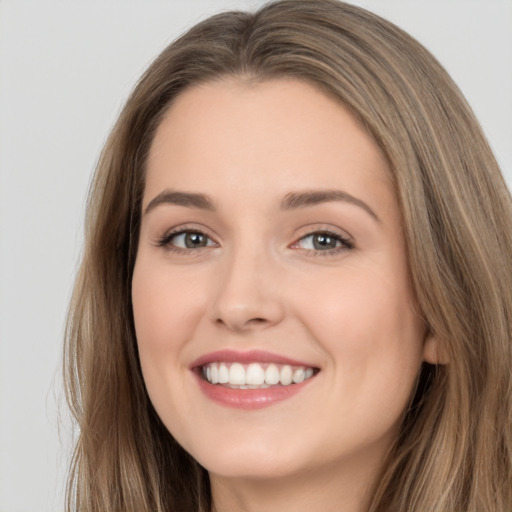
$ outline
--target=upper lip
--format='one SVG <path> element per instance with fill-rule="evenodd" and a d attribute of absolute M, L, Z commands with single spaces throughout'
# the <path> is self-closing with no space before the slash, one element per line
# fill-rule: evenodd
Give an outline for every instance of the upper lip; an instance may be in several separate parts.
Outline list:
<path fill-rule="evenodd" d="M 217 362 L 262 363 L 274 363 L 295 366 L 301 366 L 315 368 L 315 366 L 309 363 L 266 351 L 257 350 L 241 351 L 226 349 L 212 352 L 199 357 L 191 363 L 190 368 L 197 368 L 213 362 Z"/>

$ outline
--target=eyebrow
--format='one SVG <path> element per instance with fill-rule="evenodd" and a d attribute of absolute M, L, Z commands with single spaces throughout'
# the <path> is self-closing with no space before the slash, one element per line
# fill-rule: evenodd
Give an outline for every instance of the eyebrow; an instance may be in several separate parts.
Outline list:
<path fill-rule="evenodd" d="M 309 191 L 288 193 L 282 201 L 280 207 L 284 210 L 298 209 L 323 203 L 336 201 L 345 202 L 360 207 L 370 215 L 375 220 L 380 223 L 380 219 L 371 207 L 361 200 L 343 191 L 337 190 L 313 190 Z"/>
<path fill-rule="evenodd" d="M 376 213 L 363 201 L 343 191 L 337 190 L 308 190 L 310 191 L 293 192 L 286 194 L 280 204 L 280 209 L 285 210 L 290 210 L 303 208 L 323 203 L 336 201 L 348 203 L 360 207 L 378 222 L 381 222 Z M 144 210 L 144 214 L 148 213 L 158 206 L 164 204 L 169 204 L 211 211 L 215 211 L 216 209 L 214 202 L 210 197 L 204 194 L 179 191 L 165 190 L 153 198 Z"/>
<path fill-rule="evenodd" d="M 144 211 L 145 215 L 158 206 L 164 204 L 169 204 L 211 211 L 216 209 L 212 200 L 204 194 L 165 190 L 153 198 Z"/>

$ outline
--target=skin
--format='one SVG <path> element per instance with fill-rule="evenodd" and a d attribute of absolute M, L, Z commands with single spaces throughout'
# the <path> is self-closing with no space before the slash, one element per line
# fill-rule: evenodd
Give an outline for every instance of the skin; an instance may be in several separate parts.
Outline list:
<path fill-rule="evenodd" d="M 142 369 L 149 395 L 162 420 L 181 445 L 210 472 L 214 511 L 302 512 L 313 510 L 363 512 L 413 391 L 421 363 L 431 361 L 437 347 L 435 338 L 425 338 L 425 327 L 417 312 L 409 277 L 400 213 L 386 160 L 375 142 L 342 105 L 305 82 L 282 79 L 258 83 L 232 79 L 195 86 L 180 95 L 158 129 L 149 154 L 139 247 L 133 277 L 133 309 Z M 262 350 L 304 361 L 321 370 L 306 387 L 291 398 L 261 409 L 249 410 L 230 408 L 212 401 L 202 393 L 189 365 L 200 356 L 219 349 Z M 333 200 L 291 209 L 279 208 L 288 193 L 313 190 L 337 190 L 358 200 Z M 168 190 L 208 194 L 216 210 L 163 202 L 146 210 L 153 199 Z M 207 245 L 200 248 L 184 248 L 182 236 L 167 237 L 165 246 L 159 242 L 174 229 L 204 232 Z M 313 246 L 311 234 L 326 231 L 349 241 L 349 247 L 337 241 L 333 251 Z"/>

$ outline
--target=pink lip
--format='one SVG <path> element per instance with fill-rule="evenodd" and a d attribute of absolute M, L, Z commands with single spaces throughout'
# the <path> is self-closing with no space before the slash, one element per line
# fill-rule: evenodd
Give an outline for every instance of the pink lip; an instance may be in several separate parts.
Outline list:
<path fill-rule="evenodd" d="M 193 362 L 190 367 L 194 374 L 201 390 L 208 398 L 224 406 L 242 409 L 258 409 L 266 407 L 291 397 L 303 390 L 315 377 L 309 379 L 300 383 L 287 386 L 278 386 L 261 389 L 250 389 L 246 390 L 229 388 L 224 386 L 211 384 L 201 377 L 200 367 L 211 362 L 229 362 L 252 363 L 250 362 L 285 364 L 296 366 L 312 367 L 310 364 L 267 352 L 255 350 L 243 352 L 228 350 L 221 350 L 204 355 Z"/>
<path fill-rule="evenodd" d="M 308 363 L 268 352 L 259 350 L 243 351 L 236 351 L 227 349 L 225 350 L 221 350 L 206 354 L 195 360 L 190 366 L 191 369 L 195 368 L 214 362 L 231 362 L 250 363 L 252 362 L 267 363 L 286 364 L 294 366 L 302 366 L 311 367 L 312 365 Z"/>
<path fill-rule="evenodd" d="M 243 390 L 230 388 L 218 385 L 214 385 L 204 380 L 196 373 L 197 381 L 202 392 L 210 399 L 222 405 L 229 407 L 243 409 L 258 409 L 266 407 L 291 397 L 298 393 L 316 377 L 313 377 L 299 384 L 295 384 L 287 386 L 278 386 L 261 389 Z"/>

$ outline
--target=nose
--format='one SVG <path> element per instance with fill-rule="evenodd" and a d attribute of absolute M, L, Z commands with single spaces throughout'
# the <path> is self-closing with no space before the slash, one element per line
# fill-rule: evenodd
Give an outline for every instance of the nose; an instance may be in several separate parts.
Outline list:
<path fill-rule="evenodd" d="M 284 306 L 281 292 L 278 281 L 279 270 L 276 268 L 276 264 L 262 251 L 240 251 L 223 262 L 223 267 L 219 273 L 217 291 L 213 302 L 212 313 L 213 321 L 219 326 L 237 332 L 244 332 L 267 328 L 276 325 L 284 318 Z"/>

